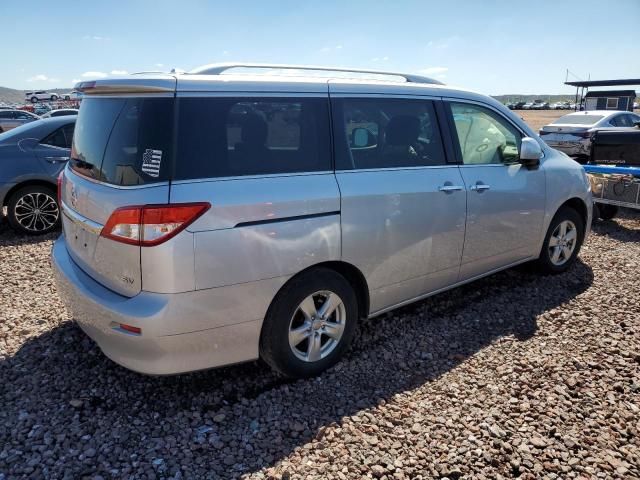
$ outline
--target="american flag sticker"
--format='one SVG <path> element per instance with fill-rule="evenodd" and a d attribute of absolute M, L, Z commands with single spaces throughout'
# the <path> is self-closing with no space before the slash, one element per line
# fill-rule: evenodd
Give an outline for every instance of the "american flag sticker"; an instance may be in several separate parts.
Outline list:
<path fill-rule="evenodd" d="M 146 149 L 143 154 L 142 171 L 148 175 L 155 178 L 159 177 L 161 163 L 162 157 L 162 151 L 153 149 Z"/>

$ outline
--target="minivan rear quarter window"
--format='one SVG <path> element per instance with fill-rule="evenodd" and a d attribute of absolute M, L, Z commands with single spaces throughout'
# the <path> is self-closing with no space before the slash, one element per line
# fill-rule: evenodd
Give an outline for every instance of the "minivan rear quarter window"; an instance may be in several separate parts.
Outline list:
<path fill-rule="evenodd" d="M 171 154 L 174 99 L 169 97 L 157 98 L 85 98 L 77 118 L 71 156 L 71 168 L 81 174 L 111 184 L 122 186 L 149 184 L 168 180 L 171 172 Z"/>
<path fill-rule="evenodd" d="M 178 141 L 174 179 L 181 180 L 254 175 L 313 172 L 331 170 L 329 123 L 327 100 L 319 98 L 227 98 L 183 98 L 179 100 Z"/>

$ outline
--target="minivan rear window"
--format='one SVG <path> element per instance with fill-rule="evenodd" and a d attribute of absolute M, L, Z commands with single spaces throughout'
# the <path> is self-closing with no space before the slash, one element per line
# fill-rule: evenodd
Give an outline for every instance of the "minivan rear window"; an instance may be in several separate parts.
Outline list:
<path fill-rule="evenodd" d="M 174 179 L 178 180 L 255 175 L 322 171 L 331 169 L 329 122 L 327 100 L 319 98 L 299 98 L 279 97 L 261 98 L 207 97 L 201 98 L 183 98 L 179 100 L 178 139 Z"/>
<path fill-rule="evenodd" d="M 171 172 L 171 154 L 174 99 L 169 97 L 155 98 L 103 98 L 84 98 L 76 123 L 70 165 L 73 170 L 83 175 L 108 183 L 121 186 L 139 185 L 159 182 L 168 180 Z"/>

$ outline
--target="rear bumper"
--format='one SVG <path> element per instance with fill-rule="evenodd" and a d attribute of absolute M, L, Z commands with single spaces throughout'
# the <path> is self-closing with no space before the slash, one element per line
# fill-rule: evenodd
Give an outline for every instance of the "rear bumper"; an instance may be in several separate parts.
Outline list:
<path fill-rule="evenodd" d="M 566 141 L 560 144 L 550 141 L 547 144 L 551 147 L 564 153 L 570 156 L 586 156 L 590 155 L 591 142 L 587 139 L 573 142 Z"/>
<path fill-rule="evenodd" d="M 143 292 L 130 298 L 116 294 L 95 281 L 81 270 L 68 255 L 63 235 L 53 245 L 52 260 L 59 292 L 81 329 L 95 341 L 107 357 L 126 368 L 142 373 L 159 375 L 182 373 L 252 360 L 258 358 L 259 338 L 263 315 L 256 319 L 194 331 L 188 328 L 198 325 L 219 323 L 220 316 L 209 312 L 209 304 L 198 302 L 194 295 L 217 298 L 210 291 L 190 292 L 179 294 L 159 294 Z M 141 328 L 142 335 L 129 334 L 117 327 L 121 323 Z M 177 324 L 184 333 L 174 333 Z M 227 313 L 225 306 L 220 306 L 221 314 Z M 256 312 L 262 310 L 256 305 Z"/>

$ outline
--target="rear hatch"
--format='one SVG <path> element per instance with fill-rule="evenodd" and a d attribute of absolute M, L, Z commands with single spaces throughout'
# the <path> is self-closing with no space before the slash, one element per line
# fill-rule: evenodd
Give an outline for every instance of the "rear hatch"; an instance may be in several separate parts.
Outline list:
<path fill-rule="evenodd" d="M 168 76 L 152 81 L 153 88 L 149 88 L 145 78 L 124 81 L 117 80 L 94 82 L 86 91 L 76 123 L 70 162 L 61 180 L 60 189 L 63 214 L 63 229 L 69 253 L 82 270 L 104 286 L 122 295 L 133 296 L 141 290 L 140 246 L 115 241 L 100 235 L 102 228 L 115 210 L 124 206 L 167 203 L 169 199 L 169 180 L 172 168 L 173 115 L 175 91 L 175 77 Z"/>

